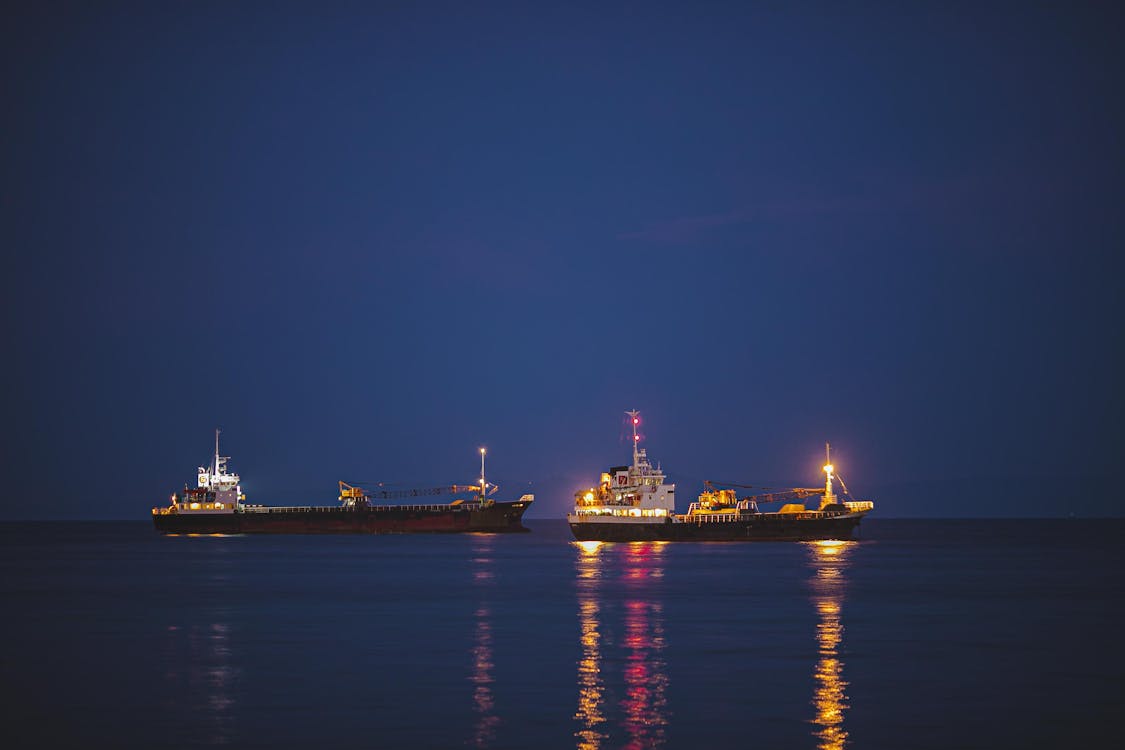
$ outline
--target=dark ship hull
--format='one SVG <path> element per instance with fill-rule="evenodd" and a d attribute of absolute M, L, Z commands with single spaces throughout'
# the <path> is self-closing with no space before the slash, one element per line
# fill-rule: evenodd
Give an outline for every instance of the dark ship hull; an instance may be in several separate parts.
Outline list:
<path fill-rule="evenodd" d="M 452 533 L 465 532 L 488 533 L 527 532 L 521 517 L 531 503 L 523 501 L 492 503 L 484 506 L 474 505 L 383 506 L 377 507 L 256 507 L 241 509 L 231 513 L 171 513 L 153 514 L 155 531 L 168 534 L 237 534 L 260 533 L 298 534 L 363 533 Z"/>
<path fill-rule="evenodd" d="M 756 514 L 743 514 L 727 519 L 718 520 L 713 517 L 673 519 L 668 518 L 661 522 L 571 522 L 570 527 L 577 541 L 631 542 L 636 541 L 795 541 L 850 540 L 861 521 L 862 515 L 853 513 L 834 515 L 818 513 L 800 514 L 760 513 Z"/>

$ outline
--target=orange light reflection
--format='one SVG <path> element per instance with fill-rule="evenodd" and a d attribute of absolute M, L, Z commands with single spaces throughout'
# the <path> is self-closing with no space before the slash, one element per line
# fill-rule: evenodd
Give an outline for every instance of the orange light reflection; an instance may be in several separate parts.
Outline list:
<path fill-rule="evenodd" d="M 578 665 L 577 681 L 578 687 L 578 702 L 575 719 L 581 724 L 575 734 L 578 750 L 599 750 L 608 737 L 602 726 L 606 721 L 603 711 L 605 696 L 605 688 L 601 673 L 602 654 L 601 649 L 602 636 L 599 615 L 599 584 L 602 574 L 603 556 L 599 554 L 603 546 L 603 542 L 576 542 L 580 552 L 576 560 L 576 569 L 578 581 L 580 640 L 582 652 Z"/>
<path fill-rule="evenodd" d="M 818 727 L 814 734 L 819 740 L 818 747 L 822 750 L 842 750 L 847 743 L 848 734 L 844 726 L 844 716 L 848 707 L 846 690 L 848 683 L 843 678 L 843 663 L 838 653 L 844 634 L 841 613 L 845 590 L 849 554 L 855 543 L 839 541 L 820 541 L 809 545 L 812 555 L 810 563 L 814 570 L 814 575 L 810 582 L 813 603 L 818 615 L 816 634 L 818 649 L 818 658 L 813 674 L 815 685 L 812 703 L 816 711 L 812 722 Z"/>

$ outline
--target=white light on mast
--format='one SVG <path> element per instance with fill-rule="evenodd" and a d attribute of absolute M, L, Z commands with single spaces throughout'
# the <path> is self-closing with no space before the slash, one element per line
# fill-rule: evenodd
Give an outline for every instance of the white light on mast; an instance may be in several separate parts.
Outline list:
<path fill-rule="evenodd" d="M 486 495 L 485 460 L 486 450 L 485 446 L 479 449 L 481 457 L 481 474 L 480 478 L 481 496 L 482 501 L 485 499 Z"/>
<path fill-rule="evenodd" d="M 832 488 L 832 484 L 834 468 L 831 462 L 830 455 L 830 444 L 826 442 L 826 463 L 823 468 L 826 474 L 825 497 L 826 502 L 830 502 L 834 499 Z"/>

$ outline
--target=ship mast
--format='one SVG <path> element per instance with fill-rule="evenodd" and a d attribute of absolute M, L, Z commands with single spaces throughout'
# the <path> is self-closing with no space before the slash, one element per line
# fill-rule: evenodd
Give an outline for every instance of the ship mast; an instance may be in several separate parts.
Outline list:
<path fill-rule="evenodd" d="M 639 463 L 639 436 L 638 432 L 639 418 L 639 410 L 631 410 L 624 412 L 631 417 L 633 436 L 633 464 L 635 468 Z"/>
<path fill-rule="evenodd" d="M 826 480 L 824 500 L 824 505 L 832 504 L 835 500 L 832 488 L 832 484 L 834 468 L 831 463 L 830 454 L 830 444 L 826 441 L 826 463 L 823 469 L 826 474 Z"/>
<path fill-rule="evenodd" d="M 215 434 L 215 454 L 212 475 L 217 478 L 220 472 L 219 467 L 220 456 L 219 453 L 219 437 L 221 430 L 216 427 Z"/>
<path fill-rule="evenodd" d="M 487 488 L 485 476 L 485 460 L 486 450 L 485 446 L 480 448 L 481 462 L 480 489 L 480 500 L 482 504 L 486 502 L 486 488 Z"/>

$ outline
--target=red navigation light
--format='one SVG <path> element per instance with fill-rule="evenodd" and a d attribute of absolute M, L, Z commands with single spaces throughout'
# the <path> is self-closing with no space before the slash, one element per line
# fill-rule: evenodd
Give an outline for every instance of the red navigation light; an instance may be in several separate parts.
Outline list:
<path fill-rule="evenodd" d="M 634 416 L 633 423 L 634 424 L 639 424 L 639 418 L 635 417 Z"/>
<path fill-rule="evenodd" d="M 639 441 L 639 435 L 635 435 L 634 438 L 635 441 Z"/>

